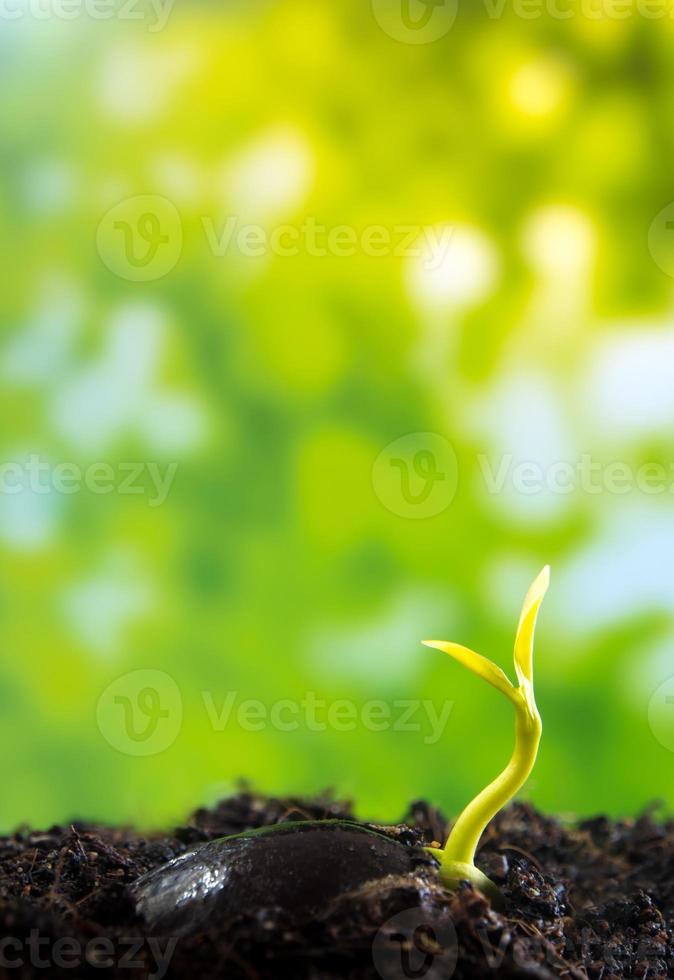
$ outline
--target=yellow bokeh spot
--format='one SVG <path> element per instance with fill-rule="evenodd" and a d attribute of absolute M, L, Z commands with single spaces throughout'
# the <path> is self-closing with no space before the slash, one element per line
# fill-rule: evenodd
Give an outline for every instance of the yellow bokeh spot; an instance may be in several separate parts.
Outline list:
<path fill-rule="evenodd" d="M 574 275 L 579 276 L 593 265 L 596 246 L 596 229 L 591 219 L 580 209 L 570 205 L 560 204 L 550 204 L 535 210 L 529 215 L 523 230 L 522 244 L 524 253 L 529 263 L 541 277 L 548 279 L 559 279 L 571 286 L 574 281 Z"/>
<path fill-rule="evenodd" d="M 539 58 L 521 64 L 512 74 L 509 80 L 508 91 L 511 104 L 518 113 L 531 120 L 541 120 L 556 115 L 566 107 L 572 91 L 573 81 L 569 68 L 560 60 L 549 58 Z"/>

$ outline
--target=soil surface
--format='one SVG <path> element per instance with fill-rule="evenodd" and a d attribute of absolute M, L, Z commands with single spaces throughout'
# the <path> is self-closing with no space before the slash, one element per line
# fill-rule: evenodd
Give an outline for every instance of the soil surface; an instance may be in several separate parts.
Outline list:
<path fill-rule="evenodd" d="M 132 887 L 142 875 L 216 838 L 287 821 L 353 819 L 350 806 L 331 800 L 268 799 L 244 791 L 211 809 L 198 810 L 185 825 L 168 834 L 150 834 L 78 823 L 45 831 L 24 830 L 0 840 L 0 977 L 92 977 L 257 980 L 335 980 L 343 978 L 379 980 L 517 977 L 538 978 L 560 977 L 599 980 L 627 977 L 652 980 L 674 976 L 674 822 L 658 822 L 649 812 L 635 820 L 615 822 L 601 817 L 570 825 L 542 815 L 528 805 L 514 804 L 497 817 L 484 835 L 477 865 L 499 885 L 505 898 L 504 912 L 494 912 L 486 898 L 466 884 L 455 894 L 440 886 L 434 861 L 413 860 L 410 871 L 377 878 L 330 897 L 321 913 L 305 917 L 292 907 L 246 904 L 246 893 L 217 920 L 177 938 L 150 929 L 136 909 Z M 444 840 L 449 825 L 441 814 L 425 803 L 415 803 L 398 827 L 368 825 L 409 850 Z"/>

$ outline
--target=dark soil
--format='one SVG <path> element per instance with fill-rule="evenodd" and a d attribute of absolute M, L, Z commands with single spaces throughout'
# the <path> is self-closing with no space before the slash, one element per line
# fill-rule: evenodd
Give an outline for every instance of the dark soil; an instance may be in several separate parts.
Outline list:
<path fill-rule="evenodd" d="M 377 980 L 519 977 L 535 978 L 560 977 L 605 980 L 627 977 L 649 980 L 674 976 L 674 823 L 658 823 L 649 813 L 636 820 L 615 822 L 602 817 L 567 826 L 524 805 L 512 805 L 487 828 L 477 863 L 503 890 L 506 910 L 497 913 L 483 896 L 466 885 L 451 894 L 440 885 L 435 864 L 418 850 L 420 844 L 444 841 L 446 820 L 426 803 L 414 804 L 400 826 L 379 828 L 392 842 L 356 831 L 351 867 L 360 867 L 363 841 L 386 853 L 392 848 L 394 874 L 382 877 L 383 867 L 364 867 L 354 880 L 347 873 L 336 891 L 332 872 L 323 908 L 310 912 L 281 889 L 276 894 L 240 877 L 234 899 L 226 902 L 206 924 L 191 919 L 181 938 L 169 936 L 159 920 L 150 926 L 137 910 L 133 886 L 141 876 L 215 838 L 289 821 L 353 819 L 349 806 L 331 801 L 274 800 L 243 792 L 210 810 L 198 810 L 185 826 L 163 836 L 77 823 L 43 832 L 24 830 L 0 841 L 0 978 L 28 977 L 219 978 L 234 980 L 328 980 L 346 978 Z M 306 874 L 314 874 L 324 854 L 334 861 L 341 848 L 320 845 L 306 859 Z M 273 838 L 293 840 L 327 839 L 324 831 L 274 833 Z"/>

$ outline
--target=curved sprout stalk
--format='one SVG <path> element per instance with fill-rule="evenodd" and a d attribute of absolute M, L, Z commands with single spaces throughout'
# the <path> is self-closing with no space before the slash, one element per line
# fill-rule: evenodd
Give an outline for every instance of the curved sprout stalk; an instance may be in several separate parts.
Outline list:
<path fill-rule="evenodd" d="M 519 686 L 515 687 L 499 667 L 483 656 L 457 644 L 440 641 L 424 641 L 425 645 L 439 649 L 453 657 L 504 694 L 513 704 L 515 711 L 515 746 L 510 761 L 502 772 L 466 806 L 456 821 L 444 848 L 428 848 L 440 862 L 440 875 L 446 885 L 453 888 L 462 880 L 469 880 L 492 898 L 499 898 L 498 889 L 474 864 L 476 850 L 484 829 L 494 816 L 522 787 L 533 769 L 542 731 L 542 722 L 535 702 L 533 678 L 533 640 L 537 614 L 549 584 L 550 571 L 547 565 L 535 580 L 526 595 L 516 634 L 514 653 L 514 664 Z"/>

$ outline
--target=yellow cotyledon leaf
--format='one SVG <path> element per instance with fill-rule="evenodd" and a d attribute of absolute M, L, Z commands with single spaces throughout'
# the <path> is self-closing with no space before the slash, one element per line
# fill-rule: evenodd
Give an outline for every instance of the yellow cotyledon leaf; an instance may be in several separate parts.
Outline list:
<path fill-rule="evenodd" d="M 517 629 L 514 651 L 514 663 L 520 685 L 524 685 L 524 681 L 533 684 L 533 646 L 535 626 L 539 609 L 550 584 L 550 567 L 546 565 L 530 587 L 525 598 Z"/>
<path fill-rule="evenodd" d="M 487 658 L 464 646 L 454 643 L 442 641 L 429 640 L 422 643 L 426 646 L 437 649 L 451 656 L 473 672 L 484 679 L 512 700 L 513 686 L 501 668 Z"/>

